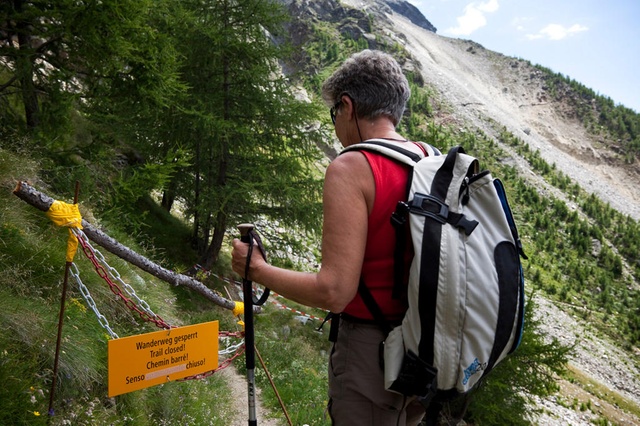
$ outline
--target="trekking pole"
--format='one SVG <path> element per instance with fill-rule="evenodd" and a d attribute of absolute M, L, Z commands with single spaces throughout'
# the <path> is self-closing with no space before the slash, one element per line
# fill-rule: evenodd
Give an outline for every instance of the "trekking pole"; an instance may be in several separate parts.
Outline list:
<path fill-rule="evenodd" d="M 253 242 L 250 233 L 254 227 L 252 224 L 242 224 L 238 226 L 241 236 L 241 241 L 249 244 L 249 250 L 247 254 L 245 273 L 243 280 L 243 296 L 245 307 L 244 311 L 245 317 L 245 355 L 247 375 L 248 395 L 248 426 L 257 426 L 255 395 L 255 376 L 254 372 L 255 366 L 255 346 L 253 316 L 253 305 L 252 282 L 248 279 L 248 275 Z"/>

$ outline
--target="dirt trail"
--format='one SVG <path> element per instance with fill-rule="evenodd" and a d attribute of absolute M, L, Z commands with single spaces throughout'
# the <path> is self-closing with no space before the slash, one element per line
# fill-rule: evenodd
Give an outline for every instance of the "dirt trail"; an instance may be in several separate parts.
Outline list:
<path fill-rule="evenodd" d="M 230 414 L 229 426 L 246 426 L 248 421 L 248 411 L 247 384 L 246 377 L 240 375 L 234 367 L 231 365 L 217 373 L 223 376 L 233 396 L 232 398 L 233 404 L 230 408 Z M 273 426 L 288 425 L 285 416 L 281 413 L 270 413 L 263 407 L 260 398 L 261 390 L 257 388 L 256 403 L 256 415 L 259 425 L 264 426 Z"/>

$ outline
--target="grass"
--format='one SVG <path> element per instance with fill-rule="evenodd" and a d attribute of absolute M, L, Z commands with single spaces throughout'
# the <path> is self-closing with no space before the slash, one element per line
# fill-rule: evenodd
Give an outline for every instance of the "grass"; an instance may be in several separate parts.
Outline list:
<path fill-rule="evenodd" d="M 325 327 L 323 333 L 316 331 L 319 321 L 309 320 L 304 323 L 295 318 L 296 314 L 270 305 L 264 313 L 256 316 L 256 346 L 262 357 L 289 414 L 293 424 L 324 425 L 331 424 L 325 413 L 327 401 L 327 367 L 331 344 L 328 340 L 328 323 Z M 281 411 L 279 403 L 262 368 L 257 363 L 256 370 L 256 381 L 263 390 L 262 399 L 273 412 Z M 297 309 L 296 303 L 286 301 L 290 308 Z M 313 315 L 321 317 L 324 313 L 314 311 Z"/>
<path fill-rule="evenodd" d="M 45 394 L 41 392 L 45 384 L 43 379 L 34 373 L 33 366 L 45 367 L 48 357 L 42 346 L 46 343 L 41 331 L 45 328 L 46 324 L 42 319 L 42 313 L 47 311 L 46 307 L 27 299 L 8 297 L 8 291 L 0 291 L 0 323 L 7 332 L 0 334 L 0 377 L 0 398 L 2 405 L 0 412 L 0 424 L 28 424 L 32 421 L 36 421 L 38 416 L 34 413 L 42 412 L 40 405 L 35 402 L 40 395 L 44 398 Z"/>
<path fill-rule="evenodd" d="M 107 218 L 108 222 L 111 222 L 118 231 L 112 236 L 117 239 L 126 238 L 127 234 L 134 235 L 136 241 L 140 246 L 141 251 L 152 260 L 163 265 L 164 267 L 181 271 L 193 266 L 195 255 L 193 249 L 190 244 L 192 231 L 186 223 L 178 218 L 168 214 L 159 204 L 150 197 L 145 197 L 129 207 L 131 211 L 125 211 L 125 214 L 140 218 L 140 222 L 134 223 L 121 223 L 118 216 Z M 117 235 L 121 232 L 125 235 Z"/>

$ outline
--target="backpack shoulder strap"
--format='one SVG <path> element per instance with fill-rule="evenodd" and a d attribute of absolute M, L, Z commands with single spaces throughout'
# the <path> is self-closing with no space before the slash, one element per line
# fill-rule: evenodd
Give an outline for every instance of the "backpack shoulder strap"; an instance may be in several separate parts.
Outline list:
<path fill-rule="evenodd" d="M 380 307 L 374 298 L 372 294 L 362 278 L 361 278 L 359 282 L 358 292 L 365 305 L 371 314 L 377 324 L 382 330 L 385 336 L 386 336 L 390 333 L 392 328 L 391 326 L 385 317 Z"/>
<path fill-rule="evenodd" d="M 442 155 L 441 151 L 437 148 L 427 143 L 419 141 L 417 141 L 412 143 L 419 145 L 425 152 L 429 157 L 437 156 Z"/>
<path fill-rule="evenodd" d="M 381 139 L 370 139 L 353 145 L 352 145 L 342 150 L 340 154 L 350 151 L 364 151 L 375 152 L 402 163 L 413 166 L 424 157 L 424 156 L 385 141 Z M 420 144 L 428 155 L 437 155 L 438 150 L 425 143 L 420 142 Z"/>

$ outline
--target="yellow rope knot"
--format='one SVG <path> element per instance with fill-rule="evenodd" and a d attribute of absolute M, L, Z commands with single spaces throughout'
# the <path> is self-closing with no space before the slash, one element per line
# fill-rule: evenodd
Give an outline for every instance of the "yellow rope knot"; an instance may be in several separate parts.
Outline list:
<path fill-rule="evenodd" d="M 235 301 L 235 305 L 232 312 L 235 317 L 239 316 L 244 314 L 244 304 L 243 302 Z"/>
<path fill-rule="evenodd" d="M 244 314 L 244 303 L 242 302 L 236 301 L 234 302 L 235 304 L 232 312 L 234 316 L 235 317 L 239 317 L 239 316 Z M 243 327 L 243 331 L 244 329 L 244 321 L 240 320 L 239 319 L 238 324 Z"/>
<path fill-rule="evenodd" d="M 47 217 L 57 226 L 72 228 L 82 229 L 82 218 L 77 204 L 69 204 L 56 200 L 51 205 L 49 209 L 46 213 Z M 69 238 L 67 243 L 66 262 L 72 262 L 76 252 L 77 251 L 78 241 L 70 228 L 69 231 Z"/>

